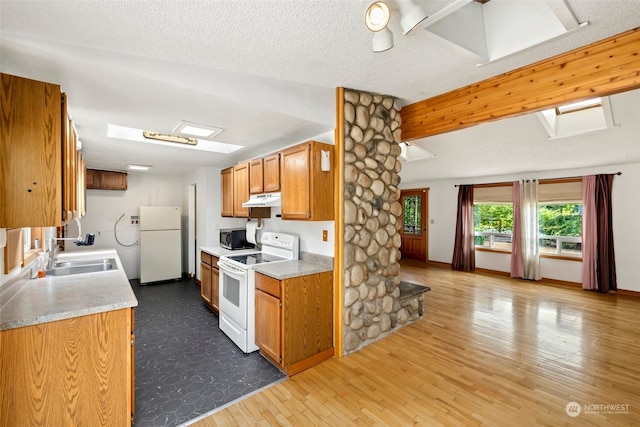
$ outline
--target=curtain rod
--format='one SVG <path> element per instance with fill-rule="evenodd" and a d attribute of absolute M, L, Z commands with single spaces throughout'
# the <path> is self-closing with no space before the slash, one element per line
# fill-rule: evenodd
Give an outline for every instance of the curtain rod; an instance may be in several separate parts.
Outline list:
<path fill-rule="evenodd" d="M 454 187 L 458 187 L 463 185 L 482 186 L 511 186 L 513 181 L 509 181 L 507 182 L 486 183 L 480 184 L 455 184 Z M 581 179 L 583 176 L 575 176 L 573 177 L 554 178 L 538 179 L 534 179 L 531 181 L 545 181 L 562 180 Z M 622 172 L 618 171 L 618 172 L 611 174 L 614 175 L 622 175 Z"/>

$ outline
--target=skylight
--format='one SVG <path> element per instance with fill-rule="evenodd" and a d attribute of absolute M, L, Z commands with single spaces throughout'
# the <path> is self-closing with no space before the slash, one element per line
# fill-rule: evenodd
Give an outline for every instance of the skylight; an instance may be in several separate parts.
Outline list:
<path fill-rule="evenodd" d="M 587 23 L 579 24 L 565 1 L 528 0 L 524 1 L 496 0 L 481 2 L 470 0 L 455 0 L 424 20 L 425 30 L 476 55 L 481 58 L 481 64 L 497 60 L 567 33 Z"/>
<path fill-rule="evenodd" d="M 243 148 L 244 146 L 237 145 L 218 142 L 205 139 L 198 139 L 197 145 L 191 145 L 145 138 L 143 135 L 144 130 L 116 125 L 112 124 L 108 124 L 107 136 L 111 138 L 123 139 L 133 141 L 167 146 L 177 148 L 205 151 L 228 154 Z"/>
<path fill-rule="evenodd" d="M 599 97 L 563 105 L 557 107 L 557 114 L 559 115 L 595 107 L 602 106 L 602 101 Z"/>
<path fill-rule="evenodd" d="M 201 138 L 209 139 L 221 133 L 223 129 L 217 127 L 184 121 L 182 121 L 171 131 L 175 134 L 180 134 L 198 137 Z"/>
<path fill-rule="evenodd" d="M 408 162 L 422 159 L 435 157 L 435 155 L 423 148 L 413 143 L 409 142 L 401 142 L 400 144 L 401 150 L 400 159 Z"/>
<path fill-rule="evenodd" d="M 573 103 L 549 109 L 536 113 L 545 128 L 551 139 L 561 138 L 578 135 L 599 130 L 606 129 L 612 126 L 613 121 L 608 98 L 594 98 L 587 100 Z"/>

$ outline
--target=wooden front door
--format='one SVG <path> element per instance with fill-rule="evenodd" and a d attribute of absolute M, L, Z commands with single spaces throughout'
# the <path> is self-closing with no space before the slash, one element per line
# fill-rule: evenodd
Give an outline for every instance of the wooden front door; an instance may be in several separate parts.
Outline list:
<path fill-rule="evenodd" d="M 426 262 L 428 257 L 428 231 L 427 227 L 428 207 L 428 189 L 401 190 L 401 202 L 403 209 L 401 233 L 401 253 L 403 258 L 410 258 Z"/>

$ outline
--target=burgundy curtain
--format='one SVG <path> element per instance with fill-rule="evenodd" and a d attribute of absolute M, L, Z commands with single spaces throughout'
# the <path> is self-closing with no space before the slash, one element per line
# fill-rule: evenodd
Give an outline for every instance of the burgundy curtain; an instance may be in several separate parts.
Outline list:
<path fill-rule="evenodd" d="M 604 293 L 617 290 L 617 282 L 613 236 L 612 213 L 612 202 L 611 197 L 614 175 L 610 174 L 601 174 L 595 176 L 595 202 L 597 217 L 597 250 L 596 273 L 598 285 L 597 288 L 598 292 Z"/>
<path fill-rule="evenodd" d="M 597 220 L 595 198 L 595 189 L 596 177 L 592 175 L 590 176 L 584 176 L 582 180 L 583 204 L 582 243 L 582 257 L 583 261 L 582 268 L 582 288 L 586 290 L 597 290 L 596 259 L 597 261 Z"/>
<path fill-rule="evenodd" d="M 520 197 L 520 181 L 515 181 L 512 183 L 513 187 L 512 193 L 513 213 L 512 247 L 511 256 L 511 271 L 510 276 L 513 278 L 520 278 L 524 277 L 524 268 L 522 248 L 521 210 Z"/>
<path fill-rule="evenodd" d="M 473 185 L 459 185 L 457 221 L 452 264 L 453 270 L 466 271 L 475 271 L 475 239 L 473 201 Z"/>

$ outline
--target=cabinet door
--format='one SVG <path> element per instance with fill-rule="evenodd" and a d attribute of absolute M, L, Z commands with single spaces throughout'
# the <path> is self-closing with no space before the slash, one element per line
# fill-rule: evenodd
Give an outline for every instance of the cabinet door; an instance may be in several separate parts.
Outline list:
<path fill-rule="evenodd" d="M 255 194 L 264 193 L 263 180 L 263 159 L 257 159 L 250 162 L 250 169 L 249 173 L 250 179 L 250 194 Z"/>
<path fill-rule="evenodd" d="M 101 171 L 100 186 L 101 189 L 120 190 L 127 190 L 127 175 L 126 173 L 106 171 Z"/>
<path fill-rule="evenodd" d="M 263 158 L 263 182 L 264 192 L 272 192 L 280 190 L 280 153 Z"/>
<path fill-rule="evenodd" d="M 130 370 L 131 376 L 131 405 L 130 409 L 131 415 L 131 420 L 133 424 L 135 412 L 135 330 L 134 326 L 135 322 L 135 311 L 132 307 L 130 312 L 131 334 L 131 366 Z"/>
<path fill-rule="evenodd" d="M 310 144 L 304 144 L 291 148 L 281 153 L 281 167 L 282 219 L 310 219 L 311 215 L 310 208 Z M 334 201 L 326 201 L 330 204 Z"/>
<path fill-rule="evenodd" d="M 204 301 L 208 306 L 212 306 L 212 285 L 211 287 L 212 281 L 211 282 L 212 275 L 212 267 L 204 263 L 201 263 L 201 296 Z"/>
<path fill-rule="evenodd" d="M 0 96 L 0 127 L 2 131 L 0 149 L 0 228 L 13 228 L 33 226 L 62 226 L 62 166 L 61 94 L 59 86 L 1 73 Z"/>
<path fill-rule="evenodd" d="M 221 191 L 222 203 L 221 216 L 226 217 L 233 217 L 233 201 L 234 193 L 233 195 L 234 188 L 233 183 L 234 173 L 234 169 L 231 167 L 221 171 Z"/>
<path fill-rule="evenodd" d="M 62 180 L 63 204 L 63 220 L 68 221 L 78 216 L 77 193 L 78 195 L 77 184 L 77 135 L 74 128 L 72 120 L 68 117 L 67 108 L 67 101 L 66 94 L 62 94 L 61 118 L 62 128 L 62 163 L 63 167 Z"/>
<path fill-rule="evenodd" d="M 86 172 L 86 188 L 89 189 L 100 189 L 100 171 L 95 170 L 91 169 L 87 169 Z"/>
<path fill-rule="evenodd" d="M 255 337 L 256 343 L 263 354 L 271 359 L 275 363 L 280 364 L 282 360 L 281 357 L 281 317 L 280 300 L 260 290 L 256 290 L 255 295 L 256 312 L 255 316 L 256 326 Z"/>
<path fill-rule="evenodd" d="M 249 208 L 242 207 L 242 203 L 248 201 L 249 197 L 249 162 L 237 165 L 233 169 L 233 217 L 249 217 Z"/>
<path fill-rule="evenodd" d="M 215 312 L 219 312 L 219 269 L 211 266 L 211 305 Z"/>

